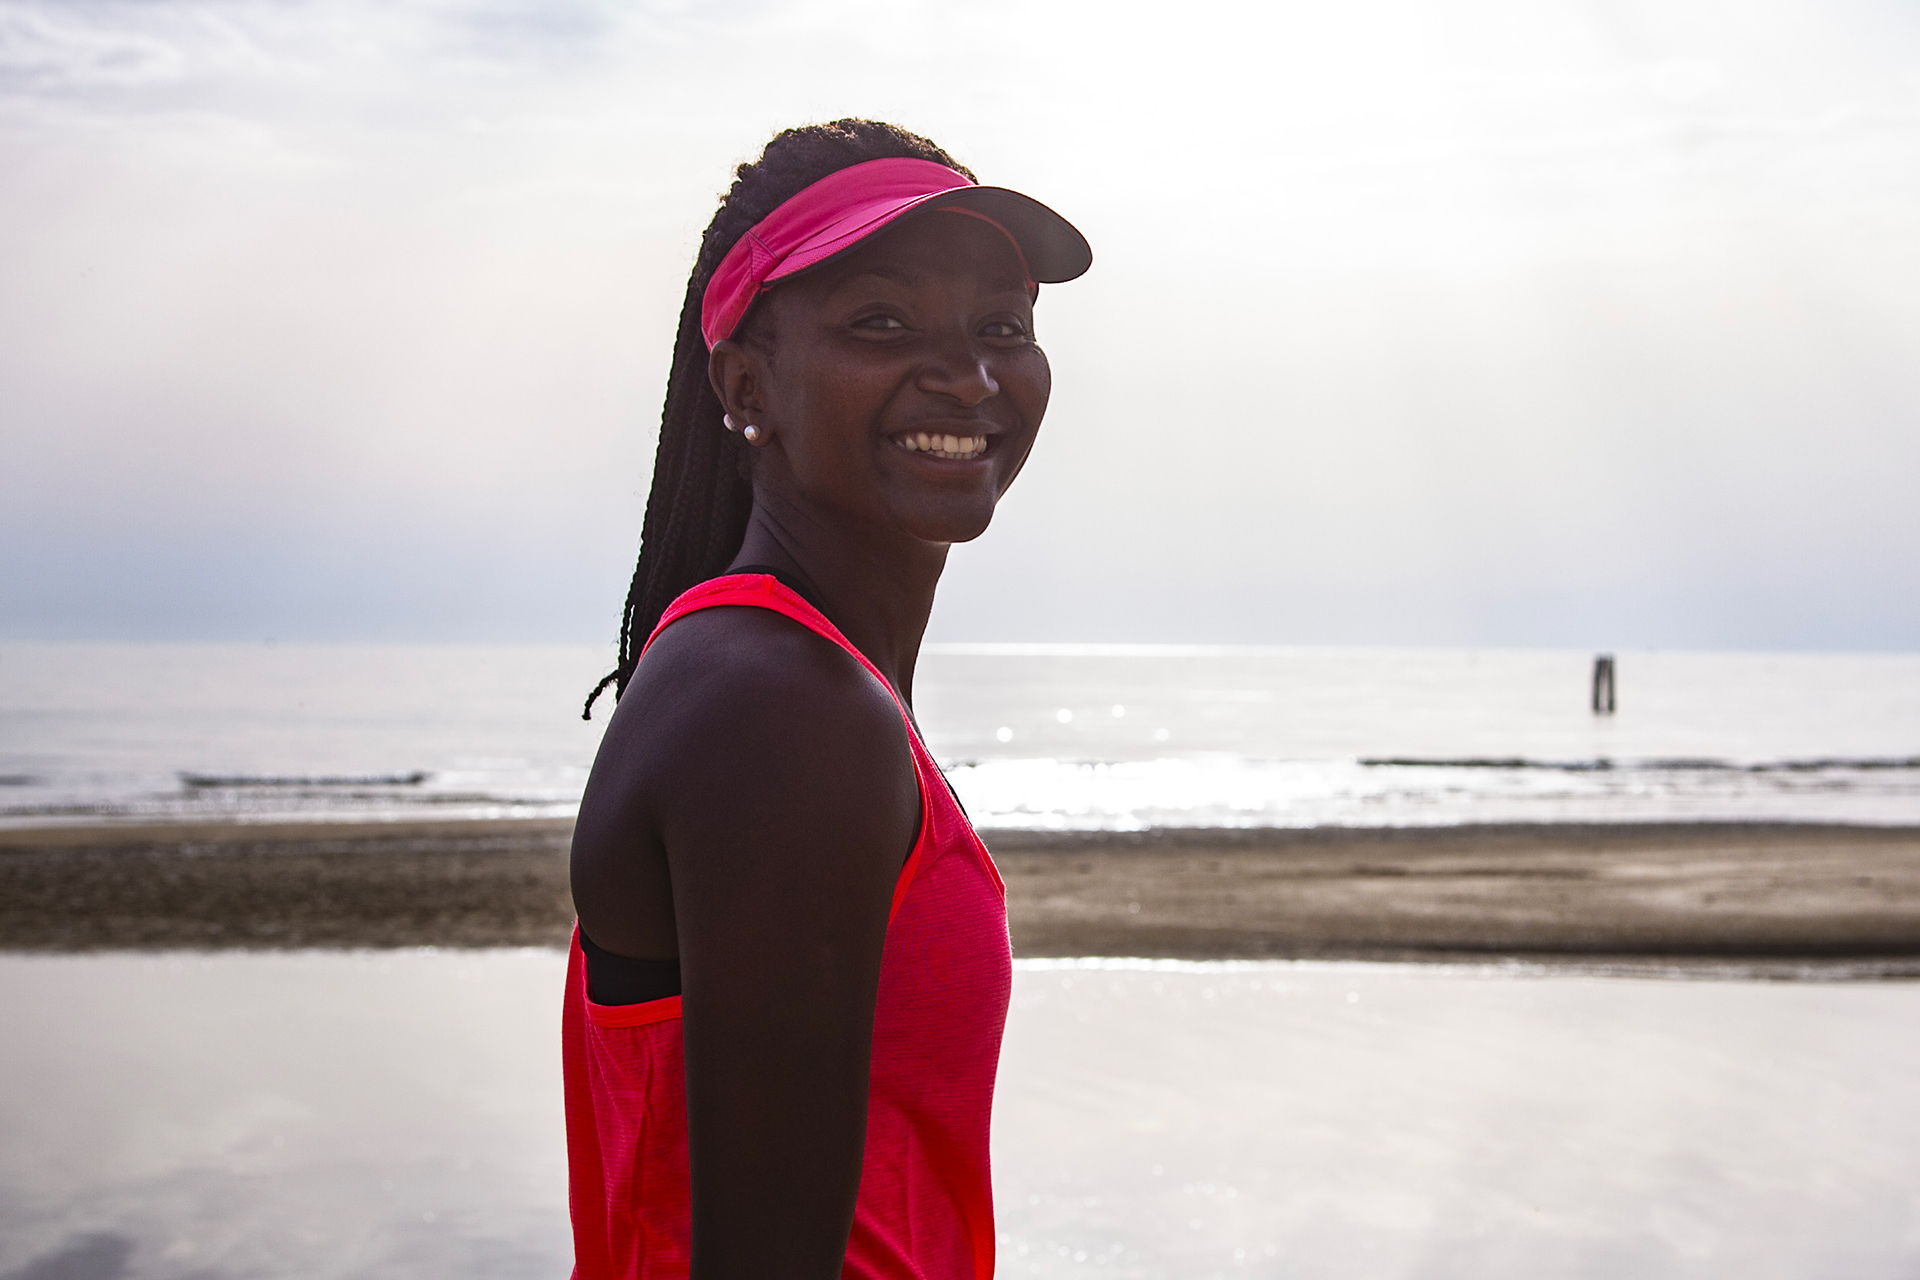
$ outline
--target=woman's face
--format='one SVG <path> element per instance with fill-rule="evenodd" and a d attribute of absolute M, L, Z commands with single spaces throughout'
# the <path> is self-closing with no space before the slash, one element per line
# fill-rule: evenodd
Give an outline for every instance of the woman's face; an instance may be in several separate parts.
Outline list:
<path fill-rule="evenodd" d="M 1033 334 L 1032 307 L 1021 262 L 1003 231 L 976 217 L 933 210 L 907 218 L 834 263 L 776 286 L 759 304 L 753 327 L 768 340 L 719 343 L 710 367 L 719 396 L 737 422 L 756 424 L 763 434 L 754 476 L 757 502 L 780 511 L 794 504 L 931 543 L 965 542 L 979 535 L 1028 456 L 1050 396 L 1050 367 Z"/>

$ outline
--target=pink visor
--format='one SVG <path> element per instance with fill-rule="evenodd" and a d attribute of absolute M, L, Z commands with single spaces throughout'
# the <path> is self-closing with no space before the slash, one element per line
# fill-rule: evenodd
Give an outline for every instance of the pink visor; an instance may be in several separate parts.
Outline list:
<path fill-rule="evenodd" d="M 961 173 L 934 162 L 910 158 L 887 158 L 860 163 L 826 176 L 784 202 L 733 245 L 714 272 L 703 295 L 702 330 L 708 348 L 732 336 L 758 295 L 776 282 L 835 257 L 910 212 L 925 208 L 950 207 L 986 218 L 1005 231 L 1023 256 L 1031 283 L 1056 283 L 1076 278 L 1091 266 L 1091 251 L 1083 236 L 1057 213 L 1030 198 L 1007 189 L 977 185 Z"/>

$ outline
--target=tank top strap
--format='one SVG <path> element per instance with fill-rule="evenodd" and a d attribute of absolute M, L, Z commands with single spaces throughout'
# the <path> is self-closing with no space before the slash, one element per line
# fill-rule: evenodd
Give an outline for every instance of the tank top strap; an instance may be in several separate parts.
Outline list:
<path fill-rule="evenodd" d="M 760 607 L 782 614 L 835 644 L 853 657 L 889 694 L 900 713 L 908 731 L 916 760 L 927 751 L 900 695 L 875 666 L 829 619 L 801 596 L 769 574 L 745 573 L 710 579 L 686 591 L 667 608 L 642 648 L 642 655 L 667 626 L 693 612 L 714 607 Z"/>

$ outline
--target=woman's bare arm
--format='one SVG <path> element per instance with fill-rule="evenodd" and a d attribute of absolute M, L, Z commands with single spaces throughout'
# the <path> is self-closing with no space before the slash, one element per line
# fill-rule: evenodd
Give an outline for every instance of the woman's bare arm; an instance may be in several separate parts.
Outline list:
<path fill-rule="evenodd" d="M 661 636 L 621 705 L 593 782 L 623 788 L 629 803 L 601 808 L 645 828 L 628 847 L 664 852 L 681 964 L 693 1204 L 693 1280 L 827 1280 L 839 1276 L 860 1180 L 875 996 L 893 888 L 920 821 L 920 802 L 905 728 L 887 692 L 844 651 L 777 615 L 750 609 L 716 609 L 689 617 Z M 619 846 L 618 831 L 602 831 L 601 844 Z"/>

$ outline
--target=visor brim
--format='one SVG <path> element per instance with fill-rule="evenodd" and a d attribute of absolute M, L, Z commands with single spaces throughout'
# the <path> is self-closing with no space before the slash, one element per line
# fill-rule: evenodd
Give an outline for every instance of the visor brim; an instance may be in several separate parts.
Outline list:
<path fill-rule="evenodd" d="M 1093 253 L 1085 237 L 1063 217 L 1040 202 L 1011 189 L 973 185 L 920 195 L 887 206 L 869 207 L 858 214 L 854 229 L 849 230 L 844 222 L 823 230 L 817 239 L 793 248 L 784 264 L 766 277 L 763 288 L 824 266 L 856 250 L 868 240 L 916 213 L 942 208 L 961 208 L 985 217 L 1002 227 L 1018 246 L 1034 283 L 1060 283 L 1077 278 L 1090 268 Z"/>
<path fill-rule="evenodd" d="M 1021 193 L 1002 187 L 974 186 L 951 190 L 928 198 L 913 211 L 957 206 L 985 215 L 1003 227 L 1018 243 L 1036 283 L 1060 283 L 1076 279 L 1091 268 L 1092 248 L 1079 230 L 1051 208 Z"/>

